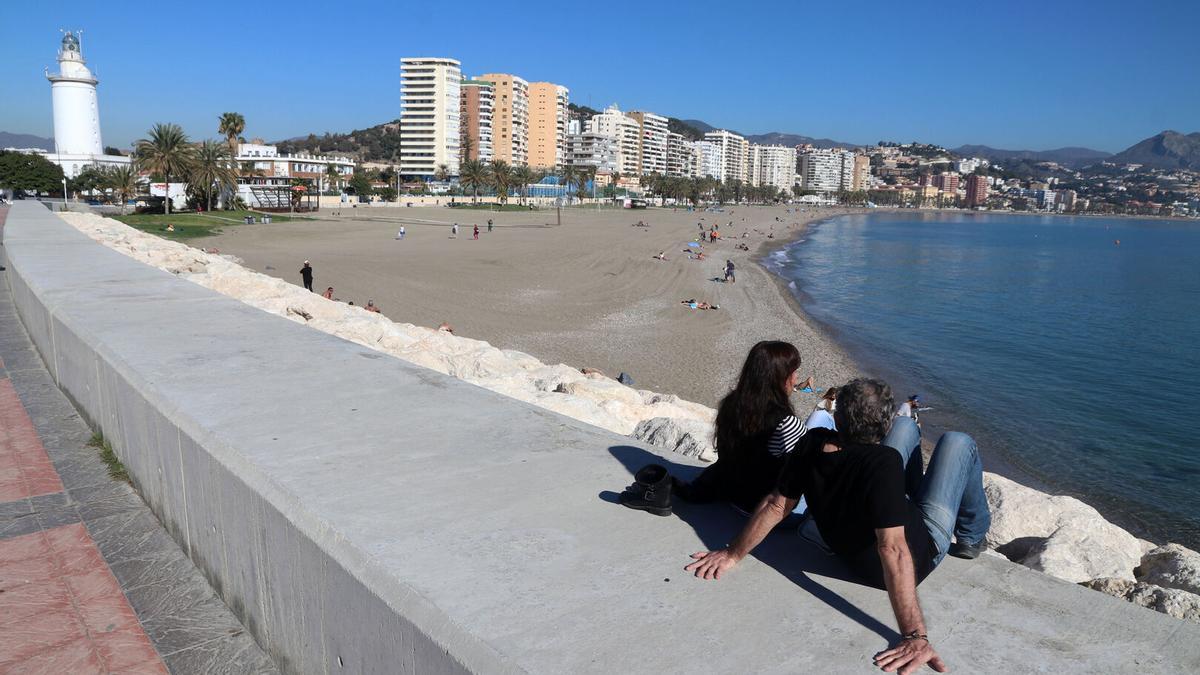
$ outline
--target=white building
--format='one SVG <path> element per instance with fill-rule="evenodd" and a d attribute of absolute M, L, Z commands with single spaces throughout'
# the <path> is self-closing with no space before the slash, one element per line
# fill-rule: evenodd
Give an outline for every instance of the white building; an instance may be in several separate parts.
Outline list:
<path fill-rule="evenodd" d="M 703 165 L 705 174 L 723 182 L 730 180 L 748 181 L 749 158 L 749 144 L 744 137 L 725 130 L 714 130 L 704 134 L 704 141 L 707 147 L 703 149 Z"/>
<path fill-rule="evenodd" d="M 667 139 L 666 166 L 666 175 L 677 177 L 696 177 L 701 175 L 701 162 L 699 142 L 688 140 L 678 133 L 669 132 Z"/>
<path fill-rule="evenodd" d="M 765 186 L 770 185 L 782 190 L 789 190 L 793 189 L 796 172 L 796 153 L 793 147 L 775 145 L 771 146 L 750 145 L 751 155 L 752 177 L 751 184 L 758 186 Z"/>
<path fill-rule="evenodd" d="M 310 183 L 313 188 L 327 190 L 345 185 L 353 174 L 355 167 L 354 161 L 345 157 L 314 155 L 303 153 L 292 155 L 280 155 L 277 146 L 251 143 L 242 143 L 237 146 L 236 162 L 239 169 L 238 186 L 238 195 L 250 208 L 285 208 L 289 206 L 293 179 L 301 179 Z M 327 172 L 331 165 L 339 176 L 333 186 Z"/>
<path fill-rule="evenodd" d="M 400 174 L 407 176 L 416 176 L 427 179 L 432 178 L 440 166 L 445 165 L 450 175 L 457 175 L 460 159 L 460 89 L 462 77 L 459 61 L 447 58 L 407 57 L 401 59 Z"/>
<path fill-rule="evenodd" d="M 593 167 L 602 172 L 615 172 L 619 166 L 619 157 L 616 141 L 609 136 L 593 132 L 586 132 L 581 134 L 571 134 L 567 136 L 564 159 L 564 163 L 569 166 L 584 167 Z"/>
<path fill-rule="evenodd" d="M 628 115 L 639 124 L 640 131 L 638 161 L 638 174 L 647 175 L 654 173 L 665 175 L 667 171 L 667 147 L 669 131 L 667 118 L 650 112 L 640 111 L 632 111 Z"/>
<path fill-rule="evenodd" d="M 973 157 L 958 160 L 955 164 L 955 170 L 965 176 L 974 173 L 978 167 L 989 167 L 989 162 L 984 159 Z"/>
<path fill-rule="evenodd" d="M 67 178 L 74 178 L 87 165 L 105 166 L 130 165 L 131 158 L 118 155 L 106 155 L 103 150 L 96 89 L 98 81 L 85 64 L 78 36 L 68 31 L 63 37 L 58 55 L 59 72 L 53 75 L 47 70 L 46 77 L 51 82 L 55 148 L 55 153 L 44 153 L 48 160 L 61 166 Z"/>
<path fill-rule="evenodd" d="M 800 159 L 798 173 L 801 178 L 801 187 L 806 190 L 821 192 L 835 192 L 853 189 L 855 156 L 853 152 L 837 149 L 810 149 L 800 154 Z"/>
<path fill-rule="evenodd" d="M 618 171 L 626 176 L 639 175 L 639 154 L 641 142 L 641 128 L 637 121 L 626 115 L 614 104 L 601 113 L 593 116 L 586 126 L 587 131 L 605 135 L 611 138 L 616 142 L 618 154 Z"/>

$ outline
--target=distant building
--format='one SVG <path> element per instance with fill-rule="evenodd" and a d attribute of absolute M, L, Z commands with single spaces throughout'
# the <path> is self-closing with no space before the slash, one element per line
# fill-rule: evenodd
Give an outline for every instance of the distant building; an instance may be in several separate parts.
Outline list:
<path fill-rule="evenodd" d="M 238 196 L 252 208 L 286 208 L 290 205 L 293 179 L 300 179 L 310 183 L 314 190 L 333 189 L 327 171 L 331 165 L 339 176 L 338 182 L 343 188 L 354 172 L 355 161 L 344 157 L 304 154 L 280 155 L 277 146 L 252 143 L 242 143 L 237 146 L 236 161 L 239 169 L 238 184 Z"/>
<path fill-rule="evenodd" d="M 51 81 L 55 152 L 49 153 L 34 149 L 28 152 L 42 155 L 62 168 L 66 177 L 73 178 L 89 165 L 102 167 L 130 165 L 130 157 L 104 154 L 100 125 L 97 90 L 98 80 L 87 67 L 83 58 L 79 38 L 71 32 L 67 32 L 62 39 L 58 55 L 59 73 L 46 73 L 47 80 Z"/>
<path fill-rule="evenodd" d="M 464 150 L 462 159 L 489 162 L 493 159 L 493 134 L 492 127 L 494 110 L 495 86 L 488 81 L 463 79 L 460 88 L 460 147 Z"/>
<path fill-rule="evenodd" d="M 638 173 L 643 176 L 655 173 L 666 175 L 667 171 L 667 147 L 669 131 L 667 118 L 653 113 L 642 111 L 632 111 L 627 115 L 639 124 Z"/>
<path fill-rule="evenodd" d="M 796 174 L 796 153 L 793 147 L 774 145 L 770 146 L 758 145 L 750 145 L 751 183 L 756 186 L 772 186 L 778 189 L 790 191 L 793 187 Z"/>
<path fill-rule="evenodd" d="M 533 82 L 528 86 L 529 108 L 529 145 L 528 162 L 529 166 L 540 169 L 552 169 L 563 166 L 567 132 L 569 90 L 563 86 L 547 82 Z"/>
<path fill-rule="evenodd" d="M 726 130 L 717 129 L 704 134 L 704 141 L 710 148 L 705 167 L 706 174 L 722 182 L 732 180 L 749 181 L 749 143 L 744 137 Z"/>
<path fill-rule="evenodd" d="M 462 76 L 459 61 L 447 58 L 419 57 L 401 58 L 400 174 L 430 180 L 443 166 L 449 175 L 457 175 L 459 170 L 461 133 L 460 122 Z"/>
<path fill-rule="evenodd" d="M 528 162 L 529 126 L 529 117 L 528 82 L 514 75 L 493 73 L 481 75 L 478 79 L 492 82 L 495 88 L 495 94 L 493 114 L 493 159 L 505 162 L 513 166 L 525 166 Z"/>
<path fill-rule="evenodd" d="M 965 205 L 969 208 L 978 208 L 986 205 L 989 197 L 989 182 L 987 176 L 975 174 L 971 174 L 966 177 L 966 200 Z"/>
<path fill-rule="evenodd" d="M 801 152 L 798 172 L 802 179 L 802 189 L 818 192 L 835 192 L 852 189 L 854 182 L 855 153 L 837 149 L 814 149 Z"/>
<path fill-rule="evenodd" d="M 851 189 L 855 191 L 864 191 L 870 189 L 871 162 L 869 156 L 861 154 L 854 154 L 851 183 Z"/>
<path fill-rule="evenodd" d="M 592 132 L 585 132 L 581 134 L 572 134 L 567 136 L 565 145 L 564 164 L 569 166 L 582 167 L 593 167 L 599 172 L 611 173 L 617 171 L 619 166 L 619 157 L 616 141 L 608 135 Z"/>
<path fill-rule="evenodd" d="M 1072 211 L 1075 209 L 1077 200 L 1077 192 L 1074 190 L 1067 189 L 1069 190 L 1063 190 L 1058 193 L 1058 204 L 1063 211 Z"/>
<path fill-rule="evenodd" d="M 639 157 L 641 142 L 641 127 L 637 121 L 625 114 L 614 104 L 601 113 L 593 116 L 587 125 L 587 131 L 605 135 L 613 139 L 616 143 L 618 155 L 618 171 L 627 177 L 640 174 Z"/>
<path fill-rule="evenodd" d="M 953 195 L 957 194 L 960 184 L 960 177 L 958 173 L 945 172 L 932 176 L 932 184 L 943 192 Z"/>
<path fill-rule="evenodd" d="M 701 175 L 701 164 L 699 147 L 697 142 L 688 140 L 680 134 L 669 131 L 667 139 L 666 166 L 666 175 L 676 177 L 696 177 Z"/>

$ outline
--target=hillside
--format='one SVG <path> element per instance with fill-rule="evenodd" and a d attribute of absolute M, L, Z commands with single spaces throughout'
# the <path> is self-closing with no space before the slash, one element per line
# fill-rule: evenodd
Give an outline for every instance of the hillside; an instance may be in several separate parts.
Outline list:
<path fill-rule="evenodd" d="M 13 133 L 0 131 L 0 148 L 15 148 L 19 149 L 34 148 L 38 148 L 53 152 L 54 150 L 54 142 L 52 138 L 47 138 L 36 136 L 31 134 Z"/>
<path fill-rule="evenodd" d="M 1110 158 L 1111 153 L 1080 147 L 1066 147 L 1043 151 L 998 149 L 983 145 L 964 145 L 952 150 L 955 154 L 965 157 L 979 157 L 1000 163 L 1016 160 L 1034 163 L 1039 162 L 1054 162 L 1069 166 L 1082 166 Z"/>
<path fill-rule="evenodd" d="M 326 133 L 319 136 L 314 134 L 275 142 L 281 153 L 305 152 L 315 154 L 334 154 L 350 156 L 360 161 L 374 161 L 381 162 L 394 161 L 398 155 L 399 149 L 398 119 L 393 121 L 360 130 L 355 130 L 348 133 Z"/>
<path fill-rule="evenodd" d="M 1144 140 L 1109 158 L 1106 160 L 1119 164 L 1141 164 L 1147 167 L 1162 169 L 1200 169 L 1200 132 L 1184 134 L 1168 130 Z"/>
<path fill-rule="evenodd" d="M 862 144 L 843 142 L 825 138 L 814 138 L 800 135 L 777 132 L 771 132 L 766 134 L 750 135 L 745 136 L 752 143 L 763 145 L 781 145 L 785 146 L 810 145 L 819 148 L 853 148 L 858 147 Z"/>

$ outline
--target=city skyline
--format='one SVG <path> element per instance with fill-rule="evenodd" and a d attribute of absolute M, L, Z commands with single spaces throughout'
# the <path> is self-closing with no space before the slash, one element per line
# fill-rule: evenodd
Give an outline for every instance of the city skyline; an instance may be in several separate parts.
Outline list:
<path fill-rule="evenodd" d="M 722 19 L 722 30 L 714 33 L 710 19 L 720 5 L 690 6 L 688 16 L 671 16 L 679 9 L 642 7 L 632 16 L 613 3 L 612 12 L 637 19 L 620 22 L 619 32 L 592 11 L 566 7 L 549 15 L 470 4 L 456 5 L 456 12 L 479 17 L 477 24 L 401 14 L 401 10 L 348 8 L 342 16 L 371 15 L 371 25 L 398 25 L 396 32 L 379 31 L 378 38 L 329 33 L 340 21 L 302 21 L 329 13 L 319 5 L 299 3 L 285 34 L 275 14 L 251 7 L 232 27 L 193 7 L 159 10 L 151 4 L 100 11 L 79 3 L 32 8 L 0 29 L 0 131 L 51 136 L 50 102 L 41 68 L 52 65 L 59 28 L 84 28 L 83 53 L 98 74 L 106 144 L 126 148 L 156 122 L 177 122 L 195 138 L 216 136 L 216 116 L 229 109 L 245 114 L 246 136 L 272 140 L 368 127 L 398 118 L 400 56 L 438 56 L 461 60 L 464 76 L 507 71 L 530 81 L 554 81 L 571 89 L 571 102 L 601 109 L 616 101 L 623 110 L 648 110 L 750 134 L 785 132 L 861 144 L 882 140 L 929 142 L 951 147 L 974 142 L 999 148 L 1041 150 L 1074 145 L 1115 152 L 1161 130 L 1195 131 L 1200 94 L 1194 86 L 1200 47 L 1186 35 L 1200 11 L 1181 2 L 1130 9 L 1116 3 L 1071 3 L 1039 8 L 1037 23 L 1012 4 L 932 17 L 882 4 L 854 16 L 830 14 L 829 8 L 765 5 Z M 154 31 L 156 25 L 175 25 L 175 30 Z"/>

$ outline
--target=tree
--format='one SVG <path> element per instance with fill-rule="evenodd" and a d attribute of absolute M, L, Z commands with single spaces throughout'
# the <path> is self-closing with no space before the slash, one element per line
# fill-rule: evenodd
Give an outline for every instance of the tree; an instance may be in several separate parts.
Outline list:
<path fill-rule="evenodd" d="M 434 175 L 435 180 L 439 182 L 445 182 L 449 176 L 449 166 L 443 163 L 438 165 Z"/>
<path fill-rule="evenodd" d="M 188 179 L 195 189 L 207 202 L 207 210 L 211 211 L 214 193 L 236 190 L 237 178 L 228 146 L 217 141 L 206 139 L 196 149 L 194 160 Z"/>
<path fill-rule="evenodd" d="M 394 187 L 390 186 L 379 189 L 377 193 L 383 201 L 390 202 L 397 200 L 397 193 Z"/>
<path fill-rule="evenodd" d="M 580 168 L 573 165 L 564 165 L 559 171 L 559 176 L 563 190 L 563 195 L 568 196 L 571 184 L 578 181 L 580 177 Z"/>
<path fill-rule="evenodd" d="M 118 148 L 111 146 L 104 146 L 103 151 L 105 155 L 120 156 L 124 156 L 124 152 Z"/>
<path fill-rule="evenodd" d="M 41 155 L 4 151 L 0 151 L 0 187 L 31 192 L 50 192 L 61 188 L 63 176 L 61 167 L 51 162 Z"/>
<path fill-rule="evenodd" d="M 536 182 L 539 178 L 537 172 L 527 166 L 516 166 L 511 170 L 513 181 L 516 185 L 520 197 L 523 203 L 527 202 L 529 184 Z"/>
<path fill-rule="evenodd" d="M 129 199 L 138 193 L 138 175 L 136 171 L 131 165 L 125 164 L 110 168 L 106 173 L 106 187 L 111 190 L 114 197 L 120 202 L 122 215 L 125 211 L 125 206 Z"/>
<path fill-rule="evenodd" d="M 502 204 L 507 202 L 509 191 L 513 182 L 513 177 L 511 167 L 505 162 L 501 160 L 494 160 L 489 167 L 489 177 L 491 185 L 495 188 L 498 202 Z"/>
<path fill-rule="evenodd" d="M 78 193 L 93 193 L 103 190 L 106 178 L 104 169 L 94 164 L 90 164 L 83 167 L 80 171 L 74 178 L 68 179 L 68 189 L 73 192 Z"/>
<path fill-rule="evenodd" d="M 224 136 L 229 147 L 229 156 L 236 159 L 237 153 L 237 143 L 241 135 L 245 129 L 245 119 L 240 113 L 234 112 L 226 112 L 221 115 L 219 119 L 218 133 Z"/>
<path fill-rule="evenodd" d="M 365 172 L 356 171 L 349 181 L 349 187 L 359 198 L 369 196 L 373 191 L 371 184 L 370 179 Z"/>
<path fill-rule="evenodd" d="M 596 167 L 589 166 L 580 168 L 579 182 L 576 191 L 576 196 L 581 200 L 588 197 L 587 188 L 587 183 L 594 180 L 596 171 Z"/>
<path fill-rule="evenodd" d="M 187 136 L 178 125 L 170 123 L 158 123 L 150 130 L 149 138 L 138 140 L 135 151 L 137 167 L 141 170 L 160 175 L 166 184 L 165 214 L 170 215 L 170 177 L 183 177 L 189 173 L 195 157 L 195 148 L 191 145 Z"/>
<path fill-rule="evenodd" d="M 487 165 L 478 160 L 468 160 L 460 165 L 460 173 L 459 180 L 461 184 L 471 189 L 473 198 L 471 203 L 477 203 L 478 191 L 480 187 L 487 184 L 489 180 L 489 170 Z"/>
<path fill-rule="evenodd" d="M 325 177 L 327 186 L 331 186 L 335 190 L 339 189 L 339 186 L 341 175 L 338 171 L 336 166 L 332 164 L 326 166 Z"/>

